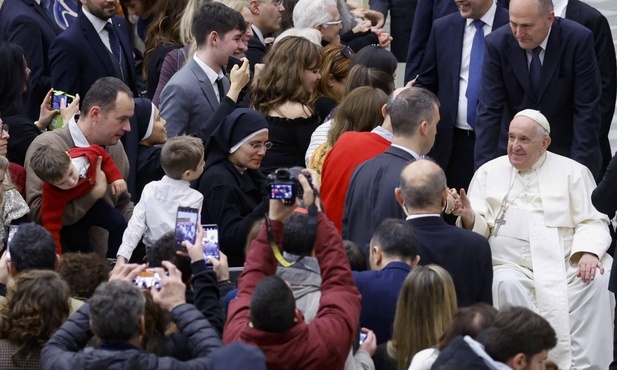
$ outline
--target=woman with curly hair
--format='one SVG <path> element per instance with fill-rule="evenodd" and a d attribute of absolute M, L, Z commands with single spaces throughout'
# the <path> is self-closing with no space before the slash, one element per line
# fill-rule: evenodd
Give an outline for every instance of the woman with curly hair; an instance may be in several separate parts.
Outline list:
<path fill-rule="evenodd" d="M 40 352 L 45 343 L 69 316 L 70 306 L 69 300 L 70 294 L 68 286 L 57 273 L 47 270 L 28 270 L 17 275 L 13 284 L 9 285 L 5 304 L 0 310 L 0 368 L 5 370 L 20 369 L 39 369 Z"/>
<path fill-rule="evenodd" d="M 269 138 L 273 145 L 264 157 L 261 170 L 266 174 L 282 167 L 304 166 L 304 155 L 308 147 L 312 133 L 319 124 L 319 118 L 309 103 L 311 94 L 321 77 L 319 70 L 323 57 L 321 48 L 304 38 L 291 36 L 284 39 L 269 51 L 264 58 L 265 67 L 254 82 L 252 89 L 252 106 L 266 117 L 270 132 Z"/>
<path fill-rule="evenodd" d="M 457 304 L 455 288 L 450 274 L 444 269 L 434 264 L 415 267 L 406 278 L 401 289 L 393 325 L 393 338 L 378 347 L 374 357 L 375 366 L 376 370 L 390 369 L 407 370 L 414 355 L 424 349 L 437 345 L 440 338 L 448 328 L 457 310 Z"/>

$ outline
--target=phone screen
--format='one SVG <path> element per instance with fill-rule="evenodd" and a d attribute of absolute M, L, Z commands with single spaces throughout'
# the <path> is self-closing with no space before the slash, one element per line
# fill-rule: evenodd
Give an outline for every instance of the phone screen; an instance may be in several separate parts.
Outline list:
<path fill-rule="evenodd" d="M 211 258 L 220 259 L 219 247 L 218 228 L 217 224 L 212 224 L 203 226 L 204 230 L 202 241 L 204 249 L 204 257 L 207 262 Z"/>
<path fill-rule="evenodd" d="M 365 339 L 366 341 L 367 334 L 362 332 L 360 334 L 359 344 L 362 345 L 364 341 Z"/>
<path fill-rule="evenodd" d="M 160 278 L 159 274 L 148 269 L 142 271 L 134 278 L 133 283 L 136 286 L 141 289 L 150 289 L 153 285 L 159 290 L 161 289 Z"/>
<path fill-rule="evenodd" d="M 191 244 L 195 244 L 195 238 L 197 229 L 198 215 L 199 217 L 198 209 L 186 207 L 178 207 L 176 222 L 175 235 L 176 242 L 181 245 L 184 240 L 188 240 Z"/>
<path fill-rule="evenodd" d="M 55 91 L 52 100 L 52 108 L 59 110 L 62 106 L 62 108 L 67 106 L 72 103 L 74 97 L 59 91 Z M 62 104 L 62 99 L 65 99 L 65 104 L 63 107 Z"/>

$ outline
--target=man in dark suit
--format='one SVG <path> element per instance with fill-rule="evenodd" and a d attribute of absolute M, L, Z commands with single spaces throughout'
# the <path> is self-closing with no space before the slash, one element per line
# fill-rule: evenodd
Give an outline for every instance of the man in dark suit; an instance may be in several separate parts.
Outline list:
<path fill-rule="evenodd" d="M 251 71 L 256 63 L 261 63 L 266 53 L 267 46 L 266 39 L 273 33 L 281 29 L 281 13 L 286 10 L 283 5 L 283 0 L 251 0 L 249 5 L 253 18 L 253 24 L 252 26 L 254 35 L 249 40 L 248 49 L 245 54 L 250 63 Z"/>
<path fill-rule="evenodd" d="M 386 113 L 390 115 L 393 134 L 392 144 L 385 152 L 359 165 L 353 172 L 346 195 L 342 224 L 342 234 L 344 239 L 350 240 L 363 247 L 369 242 L 375 228 L 386 218 L 396 218 L 401 219 L 405 216 L 394 195 L 394 190 L 399 184 L 400 173 L 408 163 L 419 158 L 427 153 L 433 145 L 439 119 L 439 103 L 436 96 L 428 90 L 413 87 L 404 89 L 394 98 L 390 98 L 386 107 Z"/>
<path fill-rule="evenodd" d="M 194 35 L 197 46 L 197 51 L 191 60 L 187 61 L 187 65 L 173 75 L 161 93 L 160 104 L 160 114 L 167 122 L 166 126 L 169 138 L 185 134 L 199 134 L 203 126 L 217 109 L 229 90 L 230 83 L 222 66 L 226 66 L 230 56 L 239 48 L 243 48 L 242 39 L 245 33 L 247 25 L 240 13 L 217 2 L 211 2 L 205 4 L 196 15 L 193 24 Z M 211 133 L 215 127 L 208 131 Z"/>
<path fill-rule="evenodd" d="M 582 25 L 591 30 L 594 36 L 594 48 L 601 76 L 602 90 L 600 101 L 601 129 L 599 138 L 602 157 L 602 174 L 611 160 L 613 151 L 611 149 L 608 137 L 614 113 L 617 94 L 617 65 L 614 44 L 609 23 L 605 16 L 597 10 L 589 5 L 579 0 L 565 0 L 565 18 L 572 20 Z M 560 15 L 556 8 L 556 15 Z"/>
<path fill-rule="evenodd" d="M 597 178 L 600 173 L 602 162 L 598 138 L 600 134 L 600 113 L 599 104 L 601 89 L 600 75 L 593 47 L 593 34 L 586 28 L 572 21 L 554 16 L 552 0 L 512 0 L 510 4 L 510 25 L 502 27 L 485 38 L 486 49 L 477 111 L 476 128 L 475 164 L 476 168 L 488 161 L 504 154 L 506 150 L 508 125 L 516 113 L 528 108 L 540 110 L 553 125 L 553 140 L 549 149 L 553 152 L 573 159 L 587 166 Z"/>
<path fill-rule="evenodd" d="M 104 0 L 82 0 L 82 6 L 77 19 L 60 35 L 55 39 L 50 48 L 49 55 L 51 66 L 51 81 L 54 88 L 72 95 L 79 94 L 83 97 L 97 79 L 104 77 L 115 77 L 123 81 L 133 92 L 137 97 L 136 75 L 132 49 L 129 37 L 129 28 L 128 23 L 124 18 L 115 15 L 116 7 L 116 0 L 112 3 Z"/>
<path fill-rule="evenodd" d="M 414 17 L 418 0 L 369 0 L 370 9 L 378 11 L 384 15 L 384 20 L 388 15 L 389 11 L 391 15 L 390 28 L 390 35 L 392 36 L 391 51 L 399 62 L 404 62 L 408 53 L 409 43 L 412 31 L 412 26 L 415 20 Z"/>
<path fill-rule="evenodd" d="M 500 27 L 508 23 L 508 11 L 492 0 L 475 0 L 460 8 L 458 13 L 454 13 L 434 21 L 422 65 L 422 70 L 414 86 L 427 88 L 438 96 L 440 103 L 440 125 L 433 148 L 429 154 L 445 170 L 449 186 L 457 189 L 467 188 L 474 172 L 474 159 L 473 154 L 475 143 L 475 113 L 477 105 L 477 93 L 480 85 L 483 50 L 483 37 Z M 474 53 L 479 53 L 479 58 L 475 57 Z"/>
<path fill-rule="evenodd" d="M 441 212 L 447 204 L 448 190 L 446 183 L 446 177 L 442 169 L 435 163 L 429 160 L 418 160 L 408 165 L 401 174 L 400 188 L 396 189 L 396 198 L 409 215 L 406 221 L 413 227 L 418 244 L 418 252 L 422 265 L 436 264 L 447 270 L 452 277 L 455 286 L 458 305 L 460 307 L 467 306 L 480 302 L 493 305 L 492 292 L 493 271 L 490 247 L 487 239 L 476 233 L 447 224 L 441 217 Z"/>
<path fill-rule="evenodd" d="M 417 244 L 413 228 L 403 220 L 395 219 L 385 219 L 376 229 L 371 239 L 370 246 L 370 253 L 368 258 L 371 270 L 359 272 L 353 271 L 354 280 L 362 297 L 362 306 L 360 318 L 360 325 L 373 331 L 377 339 L 377 344 L 383 343 L 392 338 L 392 326 L 396 310 L 396 305 L 403 282 L 413 267 L 417 265 L 420 259 L 417 252 Z"/>
<path fill-rule="evenodd" d="M 416 8 L 411 35 L 407 55 L 404 80 L 405 84 L 420 75 L 426 47 L 434 21 L 442 17 L 459 11 L 459 6 L 457 1 L 453 0 L 419 0 Z M 509 5 L 510 0 L 497 0 L 498 4 L 507 9 Z"/>
<path fill-rule="evenodd" d="M 51 17 L 43 5 L 34 0 L 5 0 L 0 10 L 0 40 L 20 45 L 24 51 L 25 58 L 30 71 L 28 93 L 24 95 L 24 108 L 23 113 L 33 120 L 39 119 L 40 105 L 51 87 L 50 74 L 50 63 L 48 57 L 48 51 L 55 37 L 60 34 L 61 30 Z"/>

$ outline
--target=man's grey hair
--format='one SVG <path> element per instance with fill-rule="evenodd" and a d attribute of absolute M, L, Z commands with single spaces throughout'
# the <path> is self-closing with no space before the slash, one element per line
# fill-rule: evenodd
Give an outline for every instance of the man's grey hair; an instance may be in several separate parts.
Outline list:
<path fill-rule="evenodd" d="M 332 20 L 327 7 L 337 5 L 335 0 L 300 0 L 294 8 L 293 15 L 293 23 L 295 28 L 315 28 L 319 25 L 323 24 Z"/>
<path fill-rule="evenodd" d="M 436 96 L 428 90 L 415 87 L 405 89 L 394 98 L 390 98 L 386 106 L 386 111 L 390 118 L 394 136 L 413 137 L 416 133 L 421 122 L 425 121 L 430 122 L 438 110 L 439 102 Z"/>
<path fill-rule="evenodd" d="M 414 173 L 411 178 L 404 176 L 405 170 L 401 171 L 400 183 L 401 195 L 406 205 L 414 210 L 424 210 L 433 207 L 441 207 L 441 197 L 445 188 L 447 187 L 447 180 L 444 172 L 432 159 L 423 159 L 413 162 L 417 164 L 421 161 L 428 161 L 434 163 L 437 167 L 435 171 L 429 171 L 422 173 Z"/>
<path fill-rule="evenodd" d="M 141 328 L 141 319 L 144 315 L 145 309 L 145 298 L 142 292 L 130 282 L 119 280 L 114 280 L 110 282 L 101 284 L 95 291 L 90 301 L 90 315 L 91 329 L 103 342 L 111 344 L 119 344 L 128 342 Z"/>

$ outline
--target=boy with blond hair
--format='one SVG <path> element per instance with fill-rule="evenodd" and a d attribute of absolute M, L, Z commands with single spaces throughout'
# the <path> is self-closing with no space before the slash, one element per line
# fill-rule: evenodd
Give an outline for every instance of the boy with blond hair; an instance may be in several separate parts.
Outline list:
<path fill-rule="evenodd" d="M 201 214 L 203 195 L 190 187 L 190 181 L 198 179 L 204 171 L 204 147 L 201 139 L 189 136 L 180 136 L 169 139 L 164 145 L 160 156 L 161 164 L 166 175 L 161 180 L 151 182 L 145 186 L 139 202 L 135 207 L 127 228 L 123 236 L 122 243 L 117 254 L 117 266 L 127 263 L 139 242 L 142 238 L 147 249 L 166 233 L 175 230 L 176 215 L 178 207 L 184 207 L 197 208 Z"/>

